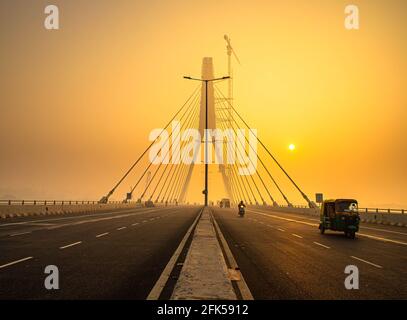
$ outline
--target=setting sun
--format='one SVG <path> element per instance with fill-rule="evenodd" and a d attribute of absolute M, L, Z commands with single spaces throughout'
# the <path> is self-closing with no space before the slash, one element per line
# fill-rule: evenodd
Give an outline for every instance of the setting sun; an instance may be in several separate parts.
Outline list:
<path fill-rule="evenodd" d="M 290 144 L 288 148 L 290 148 L 288 149 L 292 151 L 295 150 L 296 146 L 294 144 Z"/>

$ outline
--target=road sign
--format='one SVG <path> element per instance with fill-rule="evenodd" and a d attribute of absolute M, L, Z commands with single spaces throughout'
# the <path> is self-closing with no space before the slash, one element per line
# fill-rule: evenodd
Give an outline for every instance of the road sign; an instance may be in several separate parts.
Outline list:
<path fill-rule="evenodd" d="M 323 194 L 321 193 L 317 193 L 315 194 L 316 202 L 318 203 L 322 203 L 323 201 Z"/>

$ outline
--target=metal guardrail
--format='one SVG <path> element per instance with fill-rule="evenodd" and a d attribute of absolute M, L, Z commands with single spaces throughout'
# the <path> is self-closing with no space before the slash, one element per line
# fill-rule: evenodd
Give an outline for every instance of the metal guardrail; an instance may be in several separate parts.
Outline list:
<path fill-rule="evenodd" d="M 0 200 L 0 206 L 2 205 L 6 205 L 10 206 L 15 205 L 39 205 L 39 206 L 43 205 L 47 206 L 48 204 L 49 206 L 56 205 L 76 205 L 99 204 L 99 202 L 97 201 L 89 201 L 83 200 L 79 201 L 75 200 Z M 118 204 L 123 203 L 120 201 L 109 201 L 108 204 Z"/>
<path fill-rule="evenodd" d="M 390 209 L 372 208 L 358 208 L 358 212 L 361 213 L 379 213 L 383 214 L 390 213 L 401 214 L 405 214 L 407 210 L 405 209 L 394 209 L 388 208 Z"/>

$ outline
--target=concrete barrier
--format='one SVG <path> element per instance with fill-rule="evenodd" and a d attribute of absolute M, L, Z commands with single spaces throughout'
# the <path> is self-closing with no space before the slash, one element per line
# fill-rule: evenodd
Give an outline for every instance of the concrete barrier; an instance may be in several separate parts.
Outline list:
<path fill-rule="evenodd" d="M 39 216 L 54 215 L 69 214 L 78 213 L 76 214 L 85 213 L 92 213 L 104 211 L 111 211 L 119 209 L 127 209 L 139 207 L 143 205 L 136 203 L 115 203 L 113 204 L 99 204 L 57 205 L 4 205 L 0 206 L 0 218 L 8 218 L 30 216 Z"/>
<path fill-rule="evenodd" d="M 229 277 L 227 266 L 212 223 L 209 208 L 205 208 L 195 230 L 192 241 L 179 277 L 174 289 L 171 299 L 178 300 L 194 300 L 198 299 L 211 300 L 236 300 L 237 297 L 234 291 L 232 283 Z"/>

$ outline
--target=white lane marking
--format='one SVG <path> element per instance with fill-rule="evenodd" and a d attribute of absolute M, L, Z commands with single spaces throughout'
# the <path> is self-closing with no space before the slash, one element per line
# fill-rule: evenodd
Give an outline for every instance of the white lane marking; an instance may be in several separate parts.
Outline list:
<path fill-rule="evenodd" d="M 132 226 L 135 226 L 139 224 L 140 223 L 133 223 Z"/>
<path fill-rule="evenodd" d="M 373 266 L 379 268 L 383 268 L 382 266 L 378 265 L 363 259 L 353 256 L 350 257 L 357 260 L 358 260 Z"/>
<path fill-rule="evenodd" d="M 89 214 L 76 215 L 74 216 L 57 218 L 49 219 L 31 220 L 22 222 L 18 222 L 10 223 L 0 224 L 0 227 L 29 224 L 37 224 L 43 222 L 53 221 L 68 220 L 93 217 L 110 215 L 118 213 L 125 213 L 130 211 L 135 211 L 136 215 L 138 215 L 142 213 L 146 213 L 158 211 L 158 209 L 146 209 L 136 210 L 140 208 L 136 207 L 134 208 L 121 210 L 117 211 L 93 214 L 89 215 Z"/>
<path fill-rule="evenodd" d="M 148 221 L 147 220 L 143 220 L 142 223 L 147 223 Z"/>
<path fill-rule="evenodd" d="M 138 211 L 140 212 L 136 212 L 119 215 L 114 216 L 110 217 L 98 218 L 99 219 L 82 220 L 77 222 L 64 224 L 57 225 L 50 227 L 46 228 L 50 230 L 56 229 L 67 226 L 79 225 L 88 223 L 104 221 L 109 220 L 118 219 L 136 215 L 140 215 L 146 213 L 153 212 L 151 211 L 147 211 L 149 212 L 143 211 Z"/>
<path fill-rule="evenodd" d="M 82 243 L 82 241 L 79 241 L 65 246 L 63 246 L 58 249 L 63 249 L 68 248 L 73 246 L 78 245 Z"/>
<path fill-rule="evenodd" d="M 203 210 L 202 208 L 201 210 L 188 230 L 181 241 L 179 245 L 175 251 L 164 269 L 159 278 L 150 292 L 146 300 L 158 300 L 158 299 L 168 280 L 174 267 L 176 262 L 184 247 L 186 242 L 199 219 Z"/>
<path fill-rule="evenodd" d="M 270 214 L 267 214 L 265 213 L 252 210 L 249 210 L 252 212 L 256 214 L 262 215 L 268 217 L 274 218 L 287 221 L 300 223 L 311 226 L 319 226 L 319 224 L 310 223 L 298 220 L 287 218 L 285 218 Z"/>
<path fill-rule="evenodd" d="M 292 222 L 299 223 L 315 227 L 319 227 L 319 224 L 315 224 L 297 220 L 293 219 L 285 218 L 273 215 L 255 211 L 253 210 L 247 210 L 256 214 L 263 215 L 272 218 L 289 221 Z M 402 241 L 394 240 L 386 238 L 374 236 L 359 232 L 357 235 L 385 242 L 395 243 L 396 244 L 407 245 L 407 243 Z"/>
<path fill-rule="evenodd" d="M 303 237 L 299 235 L 293 233 L 292 235 L 298 238 L 301 238 L 302 240 Z"/>
<path fill-rule="evenodd" d="M 34 257 L 28 257 L 18 260 L 2 265 L 0 265 L 0 269 L 4 268 L 8 266 L 9 266 L 25 261 L 32 259 Z"/>
<path fill-rule="evenodd" d="M 11 237 L 22 235 L 29 234 L 32 232 L 20 232 L 22 233 L 10 234 Z"/>
<path fill-rule="evenodd" d="M 385 242 L 389 242 L 403 245 L 407 245 L 407 243 L 405 242 L 394 240 L 386 238 L 379 237 L 366 234 L 362 233 L 357 233 L 357 235 L 364 237 L 365 237 L 381 241 Z"/>
<path fill-rule="evenodd" d="M 211 213 L 211 216 L 213 220 L 213 224 L 217 232 L 220 239 L 221 246 L 223 247 L 224 251 L 231 268 L 237 272 L 240 276 L 240 281 L 237 281 L 236 283 L 242 296 L 243 300 L 253 300 L 253 297 L 251 292 L 245 280 L 243 275 L 240 270 L 236 261 L 227 243 L 227 242 L 222 233 L 217 222 L 213 213 Z"/>
<path fill-rule="evenodd" d="M 106 232 L 98 235 L 96 235 L 96 238 L 102 237 L 108 235 L 109 233 L 110 232 Z"/>
<path fill-rule="evenodd" d="M 381 228 L 377 228 L 362 226 L 360 226 L 360 229 L 367 229 L 377 231 L 390 233 L 403 235 L 407 235 L 407 233 L 399 232 L 398 231 L 386 230 Z"/>
<path fill-rule="evenodd" d="M 151 221 L 155 220 L 155 218 L 150 218 L 150 222 Z"/>
<path fill-rule="evenodd" d="M 285 232 L 285 230 L 280 228 L 276 228 L 280 231 L 283 232 Z"/>
<path fill-rule="evenodd" d="M 312 242 L 315 244 L 325 248 L 330 249 L 330 247 L 322 244 L 318 242 Z"/>
<path fill-rule="evenodd" d="M 126 227 L 119 227 L 121 228 L 117 228 L 117 230 L 122 230 L 128 228 Z"/>

